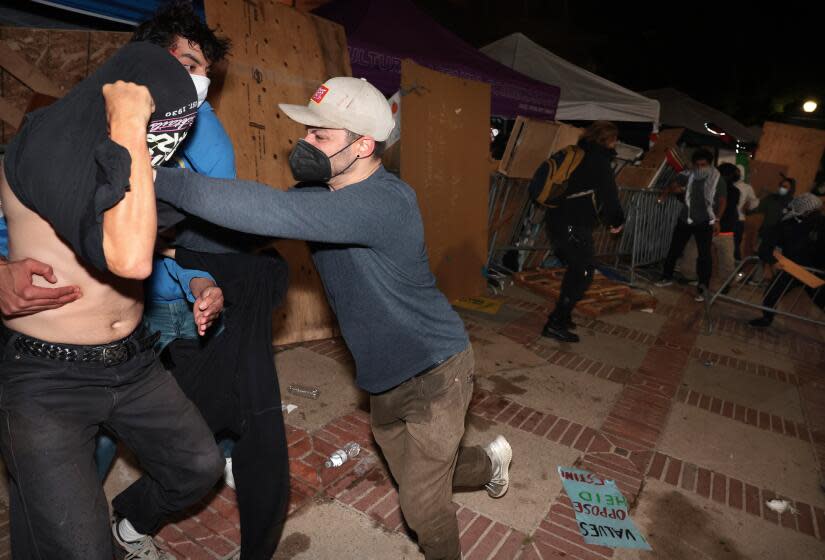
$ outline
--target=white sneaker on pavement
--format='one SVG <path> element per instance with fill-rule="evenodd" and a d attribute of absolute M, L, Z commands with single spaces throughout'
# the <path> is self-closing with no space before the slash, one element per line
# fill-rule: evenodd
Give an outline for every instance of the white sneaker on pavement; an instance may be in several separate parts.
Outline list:
<path fill-rule="evenodd" d="M 174 557 L 156 546 L 151 536 L 146 536 L 136 541 L 131 542 L 123 540 L 120 535 L 118 529 L 119 520 L 115 519 L 112 525 L 112 532 L 116 543 L 126 554 L 121 560 L 174 560 Z"/>
<path fill-rule="evenodd" d="M 224 472 L 224 481 L 226 485 L 233 490 L 236 490 L 235 481 L 233 472 L 232 467 L 232 457 L 227 457 Z"/>
<path fill-rule="evenodd" d="M 509 487 L 509 466 L 512 459 L 512 448 L 505 438 L 500 434 L 484 448 L 492 464 L 492 476 L 490 481 L 485 486 L 489 495 L 494 498 L 499 498 L 505 495 Z"/>

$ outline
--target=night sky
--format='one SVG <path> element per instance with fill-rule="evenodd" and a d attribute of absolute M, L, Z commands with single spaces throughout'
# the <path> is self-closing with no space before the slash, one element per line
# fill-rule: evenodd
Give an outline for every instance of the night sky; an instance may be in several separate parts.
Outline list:
<path fill-rule="evenodd" d="M 801 116 L 801 102 L 807 98 L 815 98 L 821 106 L 825 101 L 825 25 L 820 2 L 796 2 L 766 3 L 760 8 L 756 2 L 659 2 L 652 4 L 637 2 L 607 2 L 592 0 L 415 0 L 417 5 L 474 46 L 480 47 L 513 32 L 520 31 L 539 44 L 574 63 L 630 89 L 639 90 L 673 87 L 736 118 L 746 125 L 760 124 L 767 119 L 783 120 L 792 115 Z M 825 127 L 825 119 L 808 125 Z M 818 114 L 822 118 L 825 108 L 820 107 Z"/>
<path fill-rule="evenodd" d="M 825 19 L 822 1 L 805 2 L 789 1 L 768 3 L 746 2 L 611 2 L 595 0 L 413 0 L 421 9 L 469 43 L 479 48 L 517 30 L 561 57 L 634 91 L 673 87 L 736 118 L 745 125 L 758 125 L 767 119 L 825 128 Z M 0 0 L 0 4 L 36 18 L 27 25 L 42 25 L 37 16 L 57 17 L 72 26 L 128 30 L 128 27 L 78 15 L 23 0 Z M 821 105 L 813 117 L 800 112 L 803 100 L 813 98 Z M 325 0 L 297 0 L 310 5 L 322 4 Z M 5 24 L 28 24 L 11 20 Z"/>

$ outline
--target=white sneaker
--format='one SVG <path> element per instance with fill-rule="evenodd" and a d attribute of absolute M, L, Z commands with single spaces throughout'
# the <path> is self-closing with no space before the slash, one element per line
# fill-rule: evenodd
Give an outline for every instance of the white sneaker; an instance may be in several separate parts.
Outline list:
<path fill-rule="evenodd" d="M 226 485 L 233 490 L 236 490 L 235 482 L 232 467 L 232 457 L 227 457 L 224 472 L 224 481 Z"/>
<path fill-rule="evenodd" d="M 122 560 L 174 560 L 173 556 L 158 548 L 151 536 L 147 536 L 137 541 L 132 542 L 128 542 L 122 539 L 118 530 L 119 519 L 115 519 L 112 525 L 112 533 L 117 544 L 126 554 Z"/>
<path fill-rule="evenodd" d="M 701 293 L 700 293 L 695 296 L 694 301 L 700 303 L 705 301 L 705 296 Z"/>
<path fill-rule="evenodd" d="M 484 448 L 492 464 L 492 478 L 485 486 L 489 495 L 494 498 L 499 498 L 505 495 L 509 487 L 509 466 L 512 459 L 512 448 L 505 438 L 500 434 Z"/>
<path fill-rule="evenodd" d="M 655 287 L 666 287 L 672 285 L 673 283 L 672 279 L 666 279 L 664 278 L 654 283 Z"/>

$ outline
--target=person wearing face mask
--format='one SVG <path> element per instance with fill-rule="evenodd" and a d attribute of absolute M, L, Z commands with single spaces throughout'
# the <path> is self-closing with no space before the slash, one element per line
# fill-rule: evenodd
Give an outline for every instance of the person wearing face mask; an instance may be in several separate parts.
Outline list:
<path fill-rule="evenodd" d="M 84 296 L 56 309 L 4 318 L 0 333 L 0 382 L 2 386 L 0 445 L 10 478 L 12 555 L 16 558 L 112 559 L 113 553 L 107 503 L 92 460 L 95 433 L 100 425 L 107 426 L 134 450 L 147 474 L 114 499 L 116 505 L 127 496 L 136 496 L 142 507 L 129 516 L 138 529 L 148 533 L 158 528 L 170 512 L 181 510 L 203 497 L 223 471 L 224 462 L 206 422 L 155 357 L 152 347 L 156 338 L 141 326 L 143 306 L 142 281 L 150 275 L 158 221 L 152 169 L 170 159 L 187 135 L 196 115 L 197 99 L 193 82 L 177 60 L 159 46 L 141 42 L 127 45 L 55 104 L 29 114 L 7 149 L 0 184 L 0 196 L 9 227 L 10 259 L 20 262 L 27 258 L 52 264 L 45 279 L 59 286 L 76 286 Z"/>
<path fill-rule="evenodd" d="M 284 192 L 255 182 L 217 180 L 183 170 L 162 169 L 157 172 L 158 196 L 182 210 L 219 225 L 248 233 L 309 241 L 312 256 L 344 338 L 356 362 L 356 383 L 370 394 L 372 431 L 399 486 L 401 511 L 415 533 L 427 559 L 459 559 L 461 554 L 457 521 L 452 503 L 453 487 L 486 488 L 491 497 L 501 497 L 507 492 L 512 449 L 501 435 L 486 446 L 461 447 L 466 412 L 472 395 L 474 364 L 472 349 L 462 321 L 437 286 L 429 264 L 421 216 L 413 189 L 381 166 L 382 145 L 394 127 L 390 106 L 382 94 L 364 79 L 337 76 L 320 85 L 306 106 L 280 104 L 279 109 L 295 121 L 307 126 L 306 136 L 298 141 L 288 160 L 298 186 Z"/>
<path fill-rule="evenodd" d="M 185 394 L 192 400 L 217 438 L 226 460 L 224 482 L 236 491 L 240 514 L 241 549 L 232 557 L 246 560 L 271 558 L 278 544 L 289 500 L 289 471 L 286 436 L 272 351 L 272 310 L 280 304 L 286 292 L 288 273 L 285 261 L 272 250 L 260 255 L 243 254 L 258 246 L 257 240 L 190 217 L 175 227 L 175 258 L 156 257 L 152 275 L 147 281 L 144 321 L 150 331 L 162 333 L 156 349 Z M 198 94 L 198 114 L 193 129 L 168 167 L 183 168 L 215 178 L 232 179 L 236 176 L 233 144 L 207 100 L 210 68 L 228 54 L 228 40 L 217 36 L 194 11 L 190 2 L 184 0 L 163 5 L 152 18 L 137 27 L 131 41 L 149 41 L 169 51 L 189 72 Z M 120 501 L 113 530 L 117 543 L 133 555 L 145 559 L 166 557 L 147 534 L 137 531 L 125 513 L 140 507 L 139 503 Z M 117 449 L 110 437 L 100 437 L 96 457 L 99 470 L 106 473 Z M 219 328 L 207 329 L 222 311 L 223 296 L 233 306 L 220 317 Z M 198 253 L 180 248 L 198 246 Z"/>
<path fill-rule="evenodd" d="M 695 299 L 698 303 L 704 301 L 705 293 L 709 286 L 712 273 L 712 261 L 711 252 L 713 236 L 720 232 L 720 218 L 726 211 L 727 184 L 717 169 L 712 165 L 713 156 L 708 150 L 700 148 L 693 153 L 691 160 L 693 165 L 692 169 L 681 173 L 670 187 L 684 203 L 673 233 L 668 254 L 665 260 L 662 278 L 656 284 L 659 288 L 671 285 L 676 262 L 683 253 L 686 245 L 691 237 L 695 239 L 697 251 L 696 269 L 698 278 L 698 292 Z"/>
<path fill-rule="evenodd" d="M 812 193 L 807 193 L 791 200 L 784 210 L 777 228 L 776 247 L 780 248 L 783 256 L 799 265 L 822 270 L 825 266 L 825 216 L 821 211 L 823 205 L 822 200 Z M 762 304 L 767 310 L 763 310 L 763 316 L 749 321 L 750 326 L 760 328 L 770 327 L 776 314 L 768 310 L 776 308 L 780 299 L 797 287 L 803 287 L 815 305 L 825 310 L 825 290 L 812 288 L 805 286 L 793 276 L 787 272 L 780 270 L 778 276 L 766 289 Z M 772 254 L 772 264 L 777 262 Z"/>
<path fill-rule="evenodd" d="M 793 199 L 796 189 L 796 180 L 783 174 L 776 192 L 769 194 L 762 198 L 756 209 L 746 214 L 763 214 L 764 218 L 759 231 L 760 243 L 757 253 L 763 266 L 764 280 L 769 282 L 775 277 L 775 268 L 773 262 L 773 251 L 776 247 L 779 233 L 779 227 L 784 211 Z"/>

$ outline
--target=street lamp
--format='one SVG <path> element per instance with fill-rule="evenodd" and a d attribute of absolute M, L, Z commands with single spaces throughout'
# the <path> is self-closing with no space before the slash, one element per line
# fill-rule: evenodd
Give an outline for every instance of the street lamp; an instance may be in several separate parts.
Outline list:
<path fill-rule="evenodd" d="M 818 105 L 816 101 L 810 100 L 808 100 L 804 102 L 803 107 L 804 112 L 809 113 L 811 113 L 817 110 Z"/>

